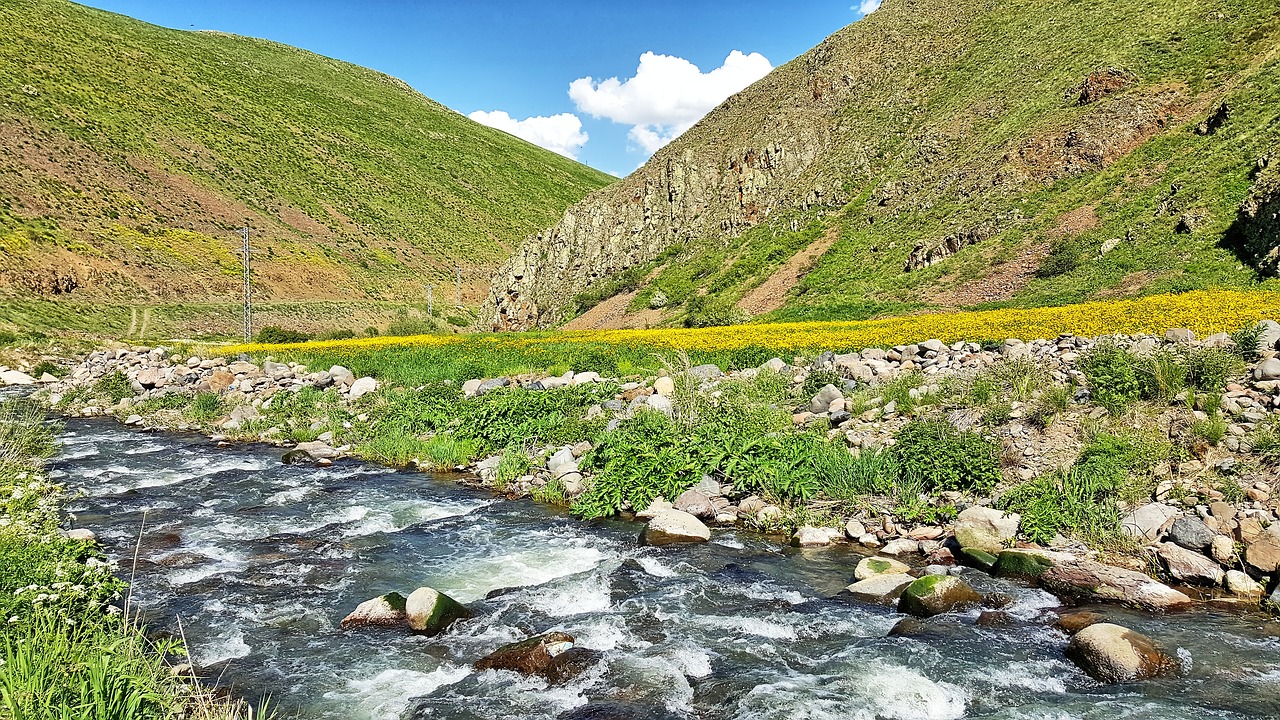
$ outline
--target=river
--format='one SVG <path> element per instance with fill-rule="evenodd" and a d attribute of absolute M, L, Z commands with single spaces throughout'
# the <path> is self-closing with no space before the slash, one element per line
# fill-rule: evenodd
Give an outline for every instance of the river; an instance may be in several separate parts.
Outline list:
<path fill-rule="evenodd" d="M 1062 657 L 1066 639 L 1046 624 L 1060 602 L 1044 592 L 972 572 L 964 577 L 979 590 L 1014 594 L 1008 627 L 975 626 L 976 612 L 932 619 L 921 637 L 887 637 L 901 615 L 837 597 L 861 556 L 848 549 L 796 550 L 747 532 L 716 531 L 710 544 L 656 548 L 637 547 L 638 525 L 621 521 L 581 523 L 557 509 L 526 501 L 507 501 L 445 479 L 344 460 L 326 468 L 282 465 L 279 450 L 256 445 L 219 449 L 202 437 L 153 434 L 123 428 L 111 420 L 69 420 L 51 471 L 81 495 L 70 505 L 78 526 L 93 529 L 126 578 L 136 572 L 134 598 L 152 629 L 185 633 L 195 662 L 250 699 L 268 695 L 288 716 L 350 720 L 416 718 L 664 718 L 818 720 L 1076 719 L 1147 718 L 1151 719 L 1280 718 L 1280 627 L 1265 616 L 1198 611 L 1163 617 L 1110 608 L 1114 620 L 1151 635 L 1182 659 L 1182 674 L 1132 685 L 1100 686 Z M 441 589 L 473 607 L 477 616 L 432 639 L 383 630 L 340 630 L 337 623 L 361 601 L 396 589 L 406 594 L 422 584 Z M 565 687 L 504 672 L 471 670 L 471 663 L 503 644 L 551 630 L 563 630 L 603 655 L 596 665 Z"/>

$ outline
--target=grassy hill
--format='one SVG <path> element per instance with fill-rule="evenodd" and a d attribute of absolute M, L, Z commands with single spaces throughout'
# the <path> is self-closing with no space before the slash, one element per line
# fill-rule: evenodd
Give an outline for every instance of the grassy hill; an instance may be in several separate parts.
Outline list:
<path fill-rule="evenodd" d="M 271 42 L 216 33 L 173 31 L 60 0 L 0 0 L 0 275 L 0 295 L 115 300 L 224 300 L 238 298 L 240 265 L 234 229 L 248 224 L 254 231 L 259 290 L 265 299 L 423 299 L 425 282 L 451 283 L 436 298 L 452 298 L 453 267 L 462 266 L 468 299 L 474 303 L 489 273 L 526 234 L 555 220 L 568 206 L 613 178 L 467 119 L 383 74 Z"/>
<path fill-rule="evenodd" d="M 547 327 L 572 318 L 571 328 L 720 323 L 749 316 L 770 320 L 860 318 L 928 308 L 1044 305 L 1208 287 L 1254 287 L 1275 267 L 1277 192 L 1273 181 L 1280 153 L 1280 5 L 1271 0 L 1229 0 L 1209 6 L 1187 0 L 1029 0 L 1025 2 L 886 0 L 882 7 L 730 99 L 625 181 L 596 192 L 568 211 L 560 223 L 534 236 L 497 274 L 484 312 L 496 328 Z M 603 231 L 582 230 L 587 218 L 603 218 Z M 614 220 L 635 234 L 609 233 Z"/>

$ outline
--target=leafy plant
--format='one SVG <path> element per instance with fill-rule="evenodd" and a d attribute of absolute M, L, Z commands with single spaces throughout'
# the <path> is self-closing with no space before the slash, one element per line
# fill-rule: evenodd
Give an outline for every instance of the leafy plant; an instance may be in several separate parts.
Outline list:
<path fill-rule="evenodd" d="M 495 483 L 497 487 L 504 488 L 517 479 L 529 473 L 533 466 L 533 462 L 530 458 L 525 448 L 521 446 L 513 446 L 507 448 L 503 453 L 495 470 Z"/>
<path fill-rule="evenodd" d="M 829 384 L 844 391 L 844 379 L 839 373 L 832 370 L 815 370 L 806 377 L 802 386 L 801 395 L 803 399 L 808 400 L 818 393 L 822 388 Z"/>
<path fill-rule="evenodd" d="M 1037 278 L 1045 279 L 1052 278 L 1074 271 L 1080 266 L 1083 251 L 1078 242 L 1072 239 L 1061 239 L 1052 241 L 1049 252 L 1041 262 L 1035 273 Z"/>
<path fill-rule="evenodd" d="M 187 411 L 187 415 L 195 421 L 207 421 L 217 418 L 222 414 L 224 405 L 220 396 L 213 392 L 200 392 L 193 397 Z"/>
<path fill-rule="evenodd" d="M 1231 335 L 1235 350 L 1241 359 L 1251 361 L 1257 358 L 1262 349 L 1262 337 L 1266 328 L 1261 322 L 1243 326 Z"/>
<path fill-rule="evenodd" d="M 304 332 L 284 328 L 277 326 L 265 326 L 259 330 L 255 337 L 255 342 L 263 344 L 290 344 L 306 342 L 311 340 L 311 336 Z"/>
<path fill-rule="evenodd" d="M 1140 397 L 1142 390 L 1142 385 L 1135 371 L 1137 360 L 1131 352 L 1109 339 L 1103 339 L 1079 359 L 1078 366 L 1089 381 L 1094 401 L 1114 414 L 1121 414 L 1127 406 Z"/>
<path fill-rule="evenodd" d="M 1242 370 L 1241 360 L 1234 354 L 1222 348 L 1210 347 L 1199 347 L 1190 351 L 1187 358 L 1187 380 L 1197 389 L 1217 392 L 1222 390 L 1230 378 Z"/>
<path fill-rule="evenodd" d="M 958 430 L 948 422 L 937 420 L 918 420 L 907 424 L 898 434 L 892 452 L 902 477 L 920 481 L 926 490 L 933 492 L 956 491 L 989 493 L 1001 479 L 999 446 L 977 432 Z"/>
<path fill-rule="evenodd" d="M 32 368 L 29 374 L 35 378 L 39 378 L 46 374 L 59 378 L 65 377 L 68 373 L 67 368 L 51 361 L 43 360 Z"/>
<path fill-rule="evenodd" d="M 1154 400 L 1168 401 L 1180 394 L 1186 389 L 1189 371 L 1184 358 L 1173 351 L 1161 349 L 1149 356 L 1141 358 L 1138 366 L 1139 376 L 1142 386 L 1142 396 Z"/>
<path fill-rule="evenodd" d="M 1192 423 L 1191 432 L 1193 436 L 1203 439 L 1211 445 L 1216 446 L 1221 443 L 1227 431 L 1227 422 L 1220 414 L 1215 413 L 1202 420 Z"/>
<path fill-rule="evenodd" d="M 126 398 L 131 398 L 135 396 L 131 382 L 123 372 L 117 370 L 101 378 L 95 383 L 93 390 L 95 395 L 107 398 L 114 402 L 118 402 Z"/>

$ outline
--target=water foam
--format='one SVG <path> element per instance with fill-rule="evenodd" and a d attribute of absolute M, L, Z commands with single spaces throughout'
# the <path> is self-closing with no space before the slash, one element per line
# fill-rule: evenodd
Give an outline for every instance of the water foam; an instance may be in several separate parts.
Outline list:
<path fill-rule="evenodd" d="M 352 705 L 354 713 L 351 717 L 366 718 L 370 720 L 399 720 L 412 699 L 428 695 L 445 686 L 455 684 L 472 673 L 469 667 L 445 664 L 429 672 L 404 669 L 386 669 L 371 677 L 348 680 L 346 692 L 332 691 L 325 693 L 324 698 Z"/>

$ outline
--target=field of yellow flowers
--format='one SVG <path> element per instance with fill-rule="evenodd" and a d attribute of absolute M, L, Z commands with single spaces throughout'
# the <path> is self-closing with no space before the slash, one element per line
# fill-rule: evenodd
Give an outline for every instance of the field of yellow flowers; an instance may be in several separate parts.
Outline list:
<path fill-rule="evenodd" d="M 1090 337 L 1110 334 L 1159 333 L 1174 327 L 1188 327 L 1200 335 L 1232 331 L 1262 319 L 1280 317 L 1280 293 L 1268 291 L 1197 291 L 1188 293 L 1030 309 L 1005 309 L 912 315 L 863 321 L 756 324 L 695 329 L 657 329 L 462 335 L 426 335 L 407 337 L 379 337 L 282 345 L 247 344 L 216 348 L 224 354 L 298 351 L 338 355 L 396 348 L 442 348 L 455 345 L 503 350 L 575 343 L 633 348 L 644 347 L 662 351 L 717 352 L 759 347 L 780 353 L 819 349 L 845 351 L 875 346 L 888 347 L 936 338 L 945 342 L 990 340 L 1052 338 L 1064 333 Z"/>

